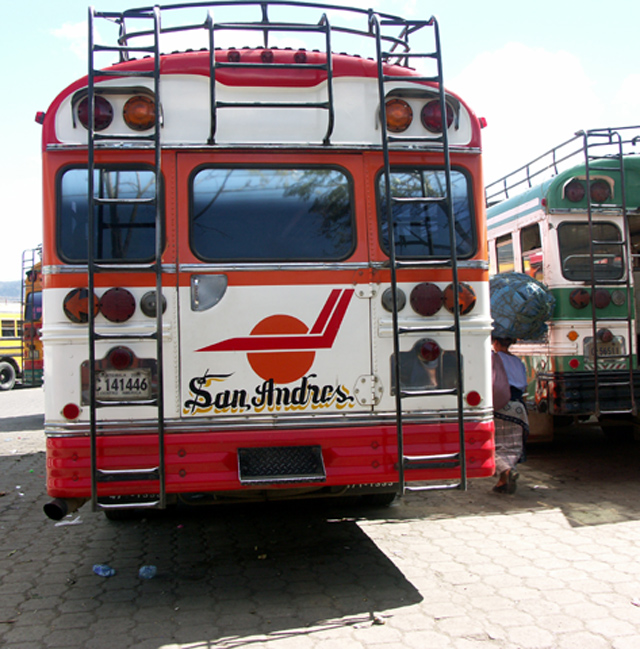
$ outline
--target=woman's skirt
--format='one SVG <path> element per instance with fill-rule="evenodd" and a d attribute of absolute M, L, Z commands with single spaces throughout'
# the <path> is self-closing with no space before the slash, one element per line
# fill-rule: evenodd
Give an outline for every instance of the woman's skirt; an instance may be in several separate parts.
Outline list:
<path fill-rule="evenodd" d="M 504 408 L 494 412 L 495 436 L 495 452 L 496 474 L 500 474 L 505 471 L 514 469 L 517 463 L 523 458 L 524 450 L 524 443 L 528 434 L 528 419 L 525 405 L 520 401 L 510 400 Z"/>

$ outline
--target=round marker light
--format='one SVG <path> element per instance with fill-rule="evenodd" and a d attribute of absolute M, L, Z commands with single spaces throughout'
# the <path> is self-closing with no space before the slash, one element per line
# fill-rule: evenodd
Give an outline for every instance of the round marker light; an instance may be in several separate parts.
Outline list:
<path fill-rule="evenodd" d="M 74 420 L 78 418 L 80 414 L 81 410 L 77 404 L 73 403 L 67 403 L 63 408 L 61 413 L 63 417 L 68 420 Z"/>
<path fill-rule="evenodd" d="M 390 286 L 382 293 L 381 299 L 382 305 L 385 310 L 391 313 L 393 312 L 393 290 Z M 398 288 L 396 294 L 397 306 L 399 312 L 405 307 L 406 303 L 406 296 L 403 290 Z"/>
<path fill-rule="evenodd" d="M 100 310 L 105 317 L 112 322 L 124 322 L 130 318 L 135 311 L 136 305 L 135 298 L 127 289 L 116 287 L 108 290 L 103 294 L 100 300 Z"/>
<path fill-rule="evenodd" d="M 227 54 L 227 60 L 232 63 L 236 63 L 240 61 L 241 57 L 241 55 L 239 51 L 235 50 L 229 50 Z"/>
<path fill-rule="evenodd" d="M 472 311 L 476 303 L 476 294 L 472 287 L 465 283 L 460 283 L 458 286 L 458 297 L 460 313 L 462 315 L 466 315 Z M 454 307 L 454 302 L 453 285 L 451 284 L 444 289 L 444 307 L 451 313 L 453 313 Z"/>
<path fill-rule="evenodd" d="M 410 303 L 413 310 L 420 315 L 425 316 L 432 316 L 440 309 L 443 303 L 443 294 L 440 288 L 434 284 L 425 282 L 414 287 L 410 295 Z"/>
<path fill-rule="evenodd" d="M 578 369 L 580 365 L 580 361 L 576 358 L 571 358 L 573 359 L 569 360 L 569 367 L 572 369 Z"/>
<path fill-rule="evenodd" d="M 568 332 L 567 337 L 569 340 L 573 342 L 577 340 L 579 336 L 579 335 L 576 330 L 572 330 Z"/>
<path fill-rule="evenodd" d="M 307 54 L 305 50 L 298 50 L 294 55 L 294 62 L 299 64 L 303 64 L 307 62 Z"/>
<path fill-rule="evenodd" d="M 418 350 L 420 358 L 427 363 L 435 361 L 439 357 L 441 353 L 441 349 L 437 342 L 430 339 L 426 339 L 420 342 Z"/>
<path fill-rule="evenodd" d="M 621 306 L 625 304 L 626 301 L 625 292 L 621 290 L 617 289 L 612 292 L 611 297 L 613 304 L 617 306 Z"/>
<path fill-rule="evenodd" d="M 421 112 L 421 121 L 424 127 L 429 131 L 435 133 L 441 133 L 443 130 L 443 122 L 440 104 L 438 100 L 433 100 L 424 105 Z M 446 108 L 447 130 L 453 122 L 454 116 L 453 110 L 449 104 L 446 104 Z"/>
<path fill-rule="evenodd" d="M 110 102 L 102 96 L 96 94 L 94 106 L 94 123 L 93 127 L 95 131 L 101 131 L 105 129 L 112 123 L 113 117 L 113 108 Z M 88 97 L 84 97 L 78 104 L 77 113 L 80 122 L 87 130 L 89 127 L 89 101 Z"/>
<path fill-rule="evenodd" d="M 265 50 L 261 52 L 261 59 L 263 63 L 273 63 L 274 59 L 274 55 L 273 51 L 269 50 Z"/>
<path fill-rule="evenodd" d="M 156 110 L 155 101 L 150 97 L 143 95 L 137 95 L 128 99 L 123 108 L 123 118 L 126 124 L 133 130 L 142 131 L 152 128 L 156 122 Z"/>
<path fill-rule="evenodd" d="M 116 347 L 109 351 L 107 355 L 107 360 L 111 367 L 116 370 L 124 370 L 130 368 L 133 362 L 134 356 L 132 351 L 125 347 Z"/>
<path fill-rule="evenodd" d="M 467 394 L 466 399 L 469 406 L 475 407 L 480 405 L 482 399 L 480 394 L 476 391 L 472 391 Z"/>
<path fill-rule="evenodd" d="M 596 289 L 594 296 L 594 303 L 597 309 L 603 309 L 608 307 L 611 302 L 611 295 L 607 290 L 603 289 Z"/>
<path fill-rule="evenodd" d="M 603 203 L 608 200 L 611 196 L 611 189 L 609 185 L 606 181 L 600 179 L 590 182 L 590 195 L 593 202 L 599 203 Z"/>
<path fill-rule="evenodd" d="M 576 179 L 572 179 L 564 188 L 564 197 L 571 202 L 575 203 L 581 201 L 585 196 L 585 188 L 583 183 Z"/>
<path fill-rule="evenodd" d="M 395 133 L 404 131 L 411 125 L 413 118 L 413 112 L 409 104 L 405 101 L 400 99 L 395 98 L 387 101 L 385 105 L 386 109 L 386 122 L 388 130 Z"/>

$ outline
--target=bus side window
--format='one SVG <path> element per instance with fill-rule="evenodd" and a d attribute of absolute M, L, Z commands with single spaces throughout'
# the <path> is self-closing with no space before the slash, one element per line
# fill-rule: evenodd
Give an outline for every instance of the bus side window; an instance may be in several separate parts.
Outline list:
<path fill-rule="evenodd" d="M 496 239 L 496 251 L 497 269 L 499 273 L 514 271 L 514 257 L 513 244 L 511 234 L 508 234 Z"/>
<path fill-rule="evenodd" d="M 522 272 L 539 281 L 544 281 L 543 266 L 543 255 L 539 224 L 537 223 L 522 229 L 521 234 L 522 268 Z"/>

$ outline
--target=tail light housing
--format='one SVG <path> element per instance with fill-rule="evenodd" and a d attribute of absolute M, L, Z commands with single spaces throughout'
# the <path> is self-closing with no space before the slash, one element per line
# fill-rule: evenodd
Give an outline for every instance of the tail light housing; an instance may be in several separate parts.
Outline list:
<path fill-rule="evenodd" d="M 597 180 L 590 182 L 590 196 L 592 201 L 596 203 L 603 203 L 611 198 L 611 187 L 606 181 L 601 179 L 597 179 Z"/>
<path fill-rule="evenodd" d="M 83 324 L 88 322 L 89 304 L 88 288 L 77 288 L 70 291 L 65 297 L 63 301 L 63 310 L 68 319 L 74 323 Z M 93 311 L 94 317 L 99 312 L 99 303 L 97 297 L 93 294 Z"/>
<path fill-rule="evenodd" d="M 152 128 L 156 123 L 156 107 L 155 102 L 152 98 L 145 95 L 137 95 L 127 100 L 123 109 L 123 118 L 126 124 L 132 129 L 138 131 L 143 131 Z"/>
<path fill-rule="evenodd" d="M 105 317 L 112 322 L 118 323 L 127 321 L 131 317 L 135 311 L 136 305 L 135 298 L 127 289 L 116 287 L 108 290 L 103 294 L 100 300 L 100 310 Z"/>
<path fill-rule="evenodd" d="M 410 295 L 410 303 L 413 310 L 420 315 L 427 317 L 433 315 L 439 311 L 444 301 L 443 294 L 440 288 L 435 284 L 424 282 L 414 287 Z"/>
<path fill-rule="evenodd" d="M 113 370 L 125 370 L 131 367 L 135 358 L 134 352 L 128 348 L 123 346 L 119 346 L 111 349 L 106 356 L 107 363 Z"/>
<path fill-rule="evenodd" d="M 460 315 L 466 315 L 470 313 L 475 306 L 477 299 L 474 289 L 469 285 L 465 283 L 458 283 L 458 293 L 459 311 Z M 444 304 L 446 309 L 453 314 L 454 311 L 454 286 L 451 284 L 444 289 Z"/>
<path fill-rule="evenodd" d="M 425 363 L 430 363 L 438 359 L 443 352 L 437 342 L 431 339 L 425 339 L 419 342 L 418 348 L 419 356 Z"/>
<path fill-rule="evenodd" d="M 580 180 L 573 178 L 569 183 L 565 185 L 564 190 L 564 197 L 571 202 L 575 203 L 579 202 L 584 199 L 586 192 L 584 184 Z"/>

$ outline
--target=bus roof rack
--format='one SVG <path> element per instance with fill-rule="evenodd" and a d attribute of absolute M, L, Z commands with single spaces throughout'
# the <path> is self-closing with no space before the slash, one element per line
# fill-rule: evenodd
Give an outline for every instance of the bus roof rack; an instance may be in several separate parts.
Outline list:
<path fill-rule="evenodd" d="M 589 151 L 596 150 L 598 155 L 593 157 L 601 158 L 617 156 L 621 146 L 630 149 L 640 143 L 640 126 L 624 126 L 616 127 L 600 128 L 576 132 L 573 137 L 506 175 L 485 186 L 485 200 L 488 207 L 532 188 L 534 179 L 537 184 L 559 174 L 562 170 L 579 163 L 574 159 L 580 154 L 584 159 L 585 151 L 585 138 L 589 139 Z M 637 150 L 640 154 L 640 145 Z"/>

